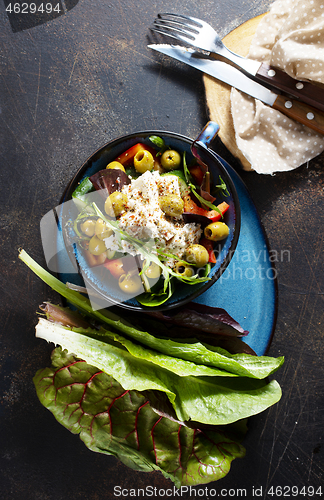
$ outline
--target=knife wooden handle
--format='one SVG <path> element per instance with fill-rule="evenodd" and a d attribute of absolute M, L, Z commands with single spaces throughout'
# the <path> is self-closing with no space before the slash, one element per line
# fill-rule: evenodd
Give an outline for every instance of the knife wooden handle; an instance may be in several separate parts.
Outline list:
<path fill-rule="evenodd" d="M 265 63 L 262 63 L 255 76 L 258 80 L 267 85 L 276 88 L 285 93 L 317 109 L 324 111 L 324 88 L 310 82 L 306 81 L 297 80 L 291 77 L 283 71 L 272 67 Z"/>
<path fill-rule="evenodd" d="M 296 100 L 291 100 L 286 97 L 282 95 L 278 95 L 272 107 L 290 117 L 314 130 L 319 133 L 324 135 L 324 113 L 308 105 Z"/>

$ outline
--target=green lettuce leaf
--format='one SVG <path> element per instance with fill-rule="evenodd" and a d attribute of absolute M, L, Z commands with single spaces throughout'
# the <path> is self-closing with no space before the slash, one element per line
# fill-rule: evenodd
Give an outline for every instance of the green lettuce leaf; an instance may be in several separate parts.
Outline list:
<path fill-rule="evenodd" d="M 54 290 L 59 293 L 77 308 L 88 316 L 93 318 L 134 340 L 148 347 L 166 355 L 179 358 L 199 364 L 213 366 L 241 376 L 262 379 L 274 373 L 285 362 L 283 357 L 274 358 L 267 356 L 252 356 L 248 354 L 230 354 L 225 350 L 218 347 L 213 347 L 199 342 L 191 343 L 177 342 L 173 340 L 164 338 L 157 338 L 146 331 L 142 331 L 115 314 L 108 310 L 93 310 L 89 299 L 78 292 L 70 289 L 63 283 L 44 269 L 38 264 L 23 250 L 19 253 L 19 258 L 37 275 Z"/>
<path fill-rule="evenodd" d="M 36 330 L 36 336 L 59 345 L 110 375 L 121 384 L 124 389 L 144 391 L 149 390 L 157 390 L 166 393 L 180 421 L 194 421 L 212 425 L 225 425 L 261 412 L 281 399 L 281 389 L 277 382 L 244 377 L 208 376 L 202 376 L 208 368 L 178 360 L 159 357 L 159 364 L 154 363 L 155 354 L 142 348 L 140 356 L 135 356 L 126 349 L 126 344 L 134 351 L 136 345 L 130 346 L 130 342 L 119 343 L 120 337 L 116 334 L 113 340 L 106 337 L 107 343 L 88 336 L 94 334 L 81 329 L 69 329 L 40 318 Z M 179 373 L 178 361 L 183 369 L 182 377 Z"/>
<path fill-rule="evenodd" d="M 159 470 L 179 488 L 184 485 L 193 486 L 218 480 L 228 473 L 233 459 L 243 457 L 246 451 L 240 443 L 246 432 L 246 421 L 241 421 L 224 428 L 215 426 L 212 430 L 193 429 L 157 414 L 151 407 L 147 399 L 140 392 L 126 390 L 115 380 L 104 372 L 57 347 L 52 354 L 52 366 L 38 371 L 33 379 L 39 399 L 44 406 L 49 409 L 61 424 L 75 434 L 79 434 L 81 439 L 90 450 L 104 454 L 113 455 L 130 468 L 144 472 Z"/>

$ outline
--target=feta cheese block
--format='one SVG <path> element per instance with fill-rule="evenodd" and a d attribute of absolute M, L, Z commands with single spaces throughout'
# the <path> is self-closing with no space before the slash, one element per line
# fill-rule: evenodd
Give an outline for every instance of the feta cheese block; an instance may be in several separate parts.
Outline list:
<path fill-rule="evenodd" d="M 132 236 L 141 240 L 154 239 L 155 245 L 166 253 L 174 254 L 180 258 L 184 258 L 187 247 L 191 244 L 199 243 L 202 234 L 202 230 L 199 224 L 191 223 L 184 223 L 182 216 L 176 217 L 168 217 L 161 209 L 159 203 L 159 196 L 176 195 L 180 197 L 180 192 L 178 180 L 175 176 L 161 176 L 158 171 L 147 171 L 136 179 L 132 179 L 131 183 L 123 187 L 122 192 L 127 195 L 127 205 L 126 209 L 118 218 L 119 227 Z M 129 243 L 124 240 L 120 241 L 120 237 L 116 234 L 111 236 L 105 240 L 106 248 L 113 250 L 120 250 L 134 255 L 136 253 L 134 247 Z M 174 262 L 171 258 L 167 264 L 172 266 Z"/>

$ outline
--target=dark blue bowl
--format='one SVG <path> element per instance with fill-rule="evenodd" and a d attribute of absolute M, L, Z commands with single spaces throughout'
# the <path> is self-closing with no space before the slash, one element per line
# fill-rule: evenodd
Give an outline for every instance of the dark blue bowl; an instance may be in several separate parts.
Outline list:
<path fill-rule="evenodd" d="M 178 307 L 196 298 L 212 286 L 219 278 L 227 267 L 233 256 L 238 241 L 241 220 L 239 199 L 233 182 L 226 168 L 226 163 L 213 151 L 208 147 L 210 136 L 206 142 L 203 138 L 198 144 L 199 154 L 202 161 L 207 164 L 214 180 L 218 181 L 220 175 L 225 182 L 230 195 L 223 198 L 230 206 L 224 216 L 224 220 L 230 229 L 230 233 L 226 240 L 221 241 L 217 246 L 217 262 L 213 265 L 209 275 L 210 281 L 193 285 L 188 285 L 177 281 L 175 292 L 167 302 L 157 307 L 150 308 L 142 306 L 135 298 L 130 298 L 123 293 L 116 284 L 116 280 L 103 280 L 100 271 L 100 266 L 91 268 L 88 265 L 78 246 L 67 244 L 70 240 L 63 229 L 63 234 L 66 244 L 66 249 L 73 264 L 77 266 L 77 270 L 82 275 L 86 286 L 110 305 L 118 305 L 127 309 L 140 311 L 144 309 L 165 310 Z M 139 142 L 145 143 L 152 146 L 149 136 L 155 135 L 163 138 L 171 148 L 181 151 L 185 151 L 188 165 L 192 158 L 191 147 L 194 140 L 176 133 L 154 130 L 149 130 L 135 133 L 118 138 L 106 144 L 89 157 L 79 170 L 66 189 L 63 200 L 65 201 L 71 200 L 73 191 L 83 179 L 106 167 L 107 164 L 115 159 L 124 151 Z M 65 203 L 64 220 L 74 220 L 73 203 Z M 217 203 L 224 200 L 217 199 Z"/>

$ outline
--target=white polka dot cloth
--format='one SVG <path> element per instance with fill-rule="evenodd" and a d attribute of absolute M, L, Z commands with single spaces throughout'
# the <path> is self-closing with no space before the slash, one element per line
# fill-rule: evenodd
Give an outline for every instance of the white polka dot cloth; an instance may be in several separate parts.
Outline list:
<path fill-rule="evenodd" d="M 324 0 L 276 0 L 272 5 L 268 14 L 263 18 L 258 26 L 250 48 L 249 58 L 268 63 L 273 66 L 283 70 L 291 76 L 298 79 L 324 83 Z M 232 88 L 231 97 L 231 106 L 237 145 L 250 164 L 252 169 L 259 173 L 272 174 L 276 172 L 292 170 L 305 163 L 319 154 L 324 150 L 324 136 L 293 120 L 268 106 Z"/>

